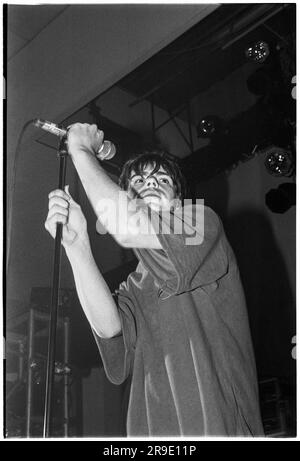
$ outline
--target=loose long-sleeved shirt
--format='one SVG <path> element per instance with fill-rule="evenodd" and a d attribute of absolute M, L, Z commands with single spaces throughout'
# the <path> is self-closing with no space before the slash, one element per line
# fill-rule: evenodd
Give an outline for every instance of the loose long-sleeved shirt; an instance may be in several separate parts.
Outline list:
<path fill-rule="evenodd" d="M 159 229 L 158 236 L 162 249 L 135 249 L 139 262 L 135 271 L 121 284 L 117 293 L 117 302 L 122 325 L 122 333 L 110 339 L 99 338 L 94 332 L 108 379 L 115 384 L 120 384 L 131 374 L 132 378 L 127 420 L 127 436 L 263 436 L 263 430 L 260 417 L 256 370 L 244 295 L 235 256 L 227 240 L 219 217 L 209 208 L 198 205 L 191 205 L 174 213 L 170 226 L 170 219 L 164 228 L 164 214 L 152 213 L 152 220 Z"/>

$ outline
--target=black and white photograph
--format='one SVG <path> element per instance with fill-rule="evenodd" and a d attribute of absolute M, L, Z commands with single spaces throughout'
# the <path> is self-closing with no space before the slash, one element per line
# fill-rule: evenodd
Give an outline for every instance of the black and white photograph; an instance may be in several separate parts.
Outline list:
<path fill-rule="evenodd" d="M 102 455 L 200 455 L 199 447 L 191 441 L 295 441 L 297 437 L 296 300 L 296 3 L 217 3 L 213 2 L 169 3 L 18 3 L 2 3 L 4 94 L 3 117 L 3 305 L 4 356 L 3 377 L 3 440 L 8 441 L 76 440 L 107 441 Z M 134 441 L 150 441 L 147 453 L 134 446 Z"/>

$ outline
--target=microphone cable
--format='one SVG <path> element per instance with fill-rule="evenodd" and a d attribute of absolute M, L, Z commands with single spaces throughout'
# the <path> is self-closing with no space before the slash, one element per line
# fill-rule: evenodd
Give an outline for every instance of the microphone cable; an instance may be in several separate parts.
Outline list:
<path fill-rule="evenodd" d="M 28 127 L 33 125 L 34 119 L 28 121 L 24 124 L 18 137 L 17 145 L 15 150 L 15 154 L 13 162 L 11 178 L 10 185 L 8 189 L 8 203 L 6 203 L 7 210 L 5 210 L 7 218 L 6 239 L 6 274 L 8 274 L 9 264 L 10 263 L 11 247 L 12 220 L 14 204 L 15 189 L 17 173 L 17 168 L 24 134 Z M 7 148 L 6 150 L 6 156 L 7 154 Z M 8 174 L 7 177 L 8 180 Z"/>

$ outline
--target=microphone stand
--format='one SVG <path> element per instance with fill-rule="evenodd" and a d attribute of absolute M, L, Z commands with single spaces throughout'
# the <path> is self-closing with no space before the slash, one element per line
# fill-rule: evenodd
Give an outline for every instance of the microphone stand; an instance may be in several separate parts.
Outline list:
<path fill-rule="evenodd" d="M 59 294 L 60 265 L 61 261 L 61 249 L 62 227 L 62 223 L 57 223 L 54 252 L 52 288 L 51 300 L 50 323 L 49 327 L 48 350 L 47 361 L 46 382 L 45 401 L 44 414 L 43 437 L 50 437 L 51 412 L 53 388 L 54 383 L 55 361 L 56 331 Z M 64 189 L 65 185 L 66 171 L 66 167 L 68 152 L 66 143 L 67 137 L 65 136 L 60 139 L 58 154 L 59 162 L 59 180 L 58 189 Z"/>

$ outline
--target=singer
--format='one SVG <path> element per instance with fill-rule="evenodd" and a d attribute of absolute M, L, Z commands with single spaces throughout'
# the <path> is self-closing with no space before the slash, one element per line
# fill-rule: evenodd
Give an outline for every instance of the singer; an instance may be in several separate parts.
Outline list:
<path fill-rule="evenodd" d="M 244 296 L 236 261 L 219 217 L 209 208 L 201 204 L 193 205 L 185 201 L 185 182 L 178 165 L 161 152 L 152 152 L 141 155 L 125 163 L 118 186 L 112 181 L 96 159 L 96 155 L 103 141 L 103 132 L 93 125 L 75 123 L 68 130 L 68 151 L 99 221 L 121 246 L 133 249 L 139 261 L 137 268 L 112 296 L 95 262 L 90 246 L 85 218 L 80 207 L 72 198 L 69 189 L 52 191 L 49 195 L 49 210 L 45 225 L 51 236 L 55 237 L 57 221 L 63 224 L 62 242 L 71 265 L 80 302 L 94 333 L 108 378 L 115 384 L 121 384 L 128 376 L 132 376 L 127 422 L 127 436 L 185 436 L 263 436 L 258 397 L 256 370 Z M 118 213 L 108 213 L 98 204 L 109 199 Z M 126 195 L 126 200 L 119 200 L 122 193 Z"/>

